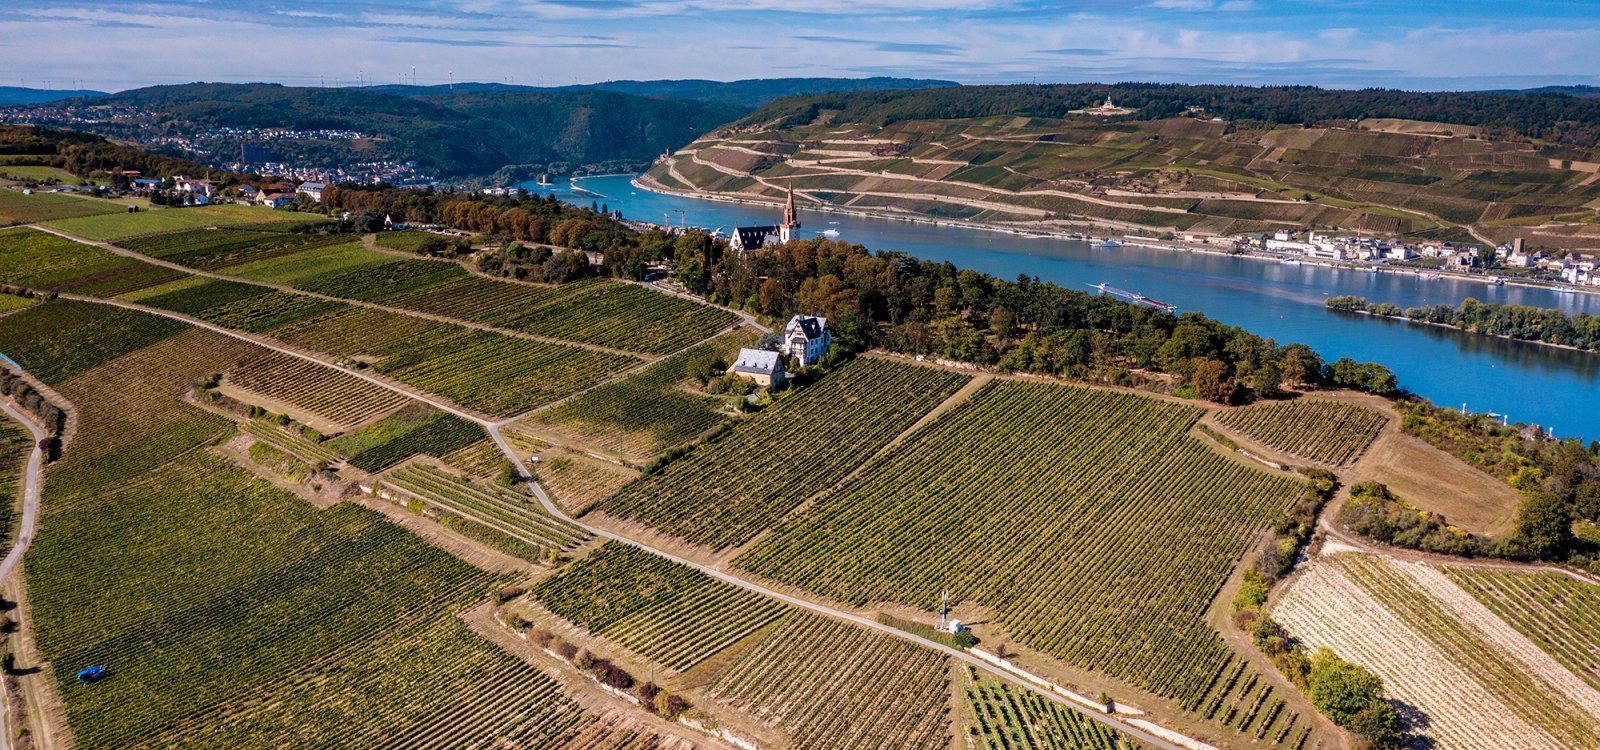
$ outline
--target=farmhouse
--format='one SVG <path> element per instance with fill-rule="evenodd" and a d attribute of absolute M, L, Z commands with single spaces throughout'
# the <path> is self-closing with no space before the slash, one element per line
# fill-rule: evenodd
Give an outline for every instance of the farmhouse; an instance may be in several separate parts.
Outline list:
<path fill-rule="evenodd" d="M 284 192 L 262 192 L 256 200 L 261 204 L 276 209 L 293 202 L 294 198 L 292 194 Z"/>
<path fill-rule="evenodd" d="M 327 187 L 326 183 L 318 182 L 302 182 L 296 189 L 296 194 L 306 195 L 316 202 L 321 202 L 323 193 Z"/>
<path fill-rule="evenodd" d="M 795 315 L 786 325 L 784 331 L 784 353 L 796 359 L 803 365 L 810 365 L 816 363 L 820 357 L 827 353 L 831 344 L 831 333 L 827 318 L 823 317 Z"/>
<path fill-rule="evenodd" d="M 732 372 L 740 376 L 750 378 L 765 388 L 784 383 L 785 374 L 779 352 L 746 348 L 742 348 L 735 363 L 732 368 Z"/>

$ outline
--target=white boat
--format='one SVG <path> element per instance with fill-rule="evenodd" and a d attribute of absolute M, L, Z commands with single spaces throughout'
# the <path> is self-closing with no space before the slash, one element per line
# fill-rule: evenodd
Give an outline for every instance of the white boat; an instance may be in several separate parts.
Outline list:
<path fill-rule="evenodd" d="M 1108 239 L 1094 243 L 1091 247 L 1102 249 L 1114 249 L 1123 247 L 1123 244 L 1113 239 Z"/>
<path fill-rule="evenodd" d="M 1302 265 L 1302 261 L 1297 259 L 1289 258 L 1284 258 L 1279 260 L 1280 264 L 1297 266 Z"/>
<path fill-rule="evenodd" d="M 840 236 L 839 230 L 830 228 L 820 231 L 820 235 L 830 239 L 834 239 Z"/>

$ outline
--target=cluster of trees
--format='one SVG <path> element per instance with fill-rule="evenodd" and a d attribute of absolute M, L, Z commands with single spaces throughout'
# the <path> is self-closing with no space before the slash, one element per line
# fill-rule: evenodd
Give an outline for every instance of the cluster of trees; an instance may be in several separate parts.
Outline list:
<path fill-rule="evenodd" d="M 529 637 L 535 645 L 564 659 L 599 683 L 616 690 L 632 693 L 645 709 L 672 721 L 693 708 L 692 704 L 682 696 L 668 692 L 652 682 L 639 683 L 632 675 L 616 664 L 593 654 L 543 628 L 532 630 Z M 507 623 L 514 630 L 523 630 L 529 625 L 520 615 L 511 614 Z"/>
<path fill-rule="evenodd" d="M 1584 313 L 1568 314 L 1561 310 L 1514 304 L 1488 303 L 1468 297 L 1455 307 L 1440 304 L 1402 309 L 1391 303 L 1369 303 L 1365 298 L 1356 296 L 1330 297 L 1325 303 L 1327 308 L 1349 312 L 1366 312 L 1374 315 L 1450 326 L 1471 332 L 1572 347 L 1587 350 L 1600 349 L 1600 317 Z"/>
<path fill-rule="evenodd" d="M 1490 553 L 1508 558 L 1560 561 L 1600 572 L 1600 545 L 1573 534 L 1575 521 L 1600 522 L 1600 440 L 1586 445 L 1577 439 L 1552 440 L 1538 427 L 1504 426 L 1487 415 L 1469 415 L 1420 400 L 1401 400 L 1398 405 L 1403 415 L 1402 429 L 1508 482 L 1522 497 L 1512 534 L 1493 543 Z"/>
<path fill-rule="evenodd" d="M 1351 495 L 1341 509 L 1340 520 L 1354 532 L 1385 544 L 1437 553 L 1467 556 L 1487 555 L 1492 549 L 1488 542 L 1448 523 L 1444 517 L 1436 513 L 1422 511 L 1394 497 L 1385 486 L 1374 481 L 1352 487 Z"/>
<path fill-rule="evenodd" d="M 1111 96 L 1118 105 L 1136 110 L 1129 118 L 1147 120 L 1181 116 L 1192 106 L 1204 107 L 1204 114 L 1250 125 L 1349 123 L 1364 118 L 1399 118 L 1478 126 L 1494 137 L 1527 137 L 1580 147 L 1600 145 L 1600 100 L 1553 94 L 1448 92 L 1438 93 L 1378 89 L 1329 90 L 1306 86 L 1176 85 L 1172 84 L 1126 83 L 1113 85 L 1085 84 L 975 86 L 907 91 L 850 92 L 786 98 L 772 103 L 745 118 L 735 125 L 792 127 L 813 123 L 825 110 L 834 122 L 857 122 L 884 125 L 899 121 L 1021 115 L 1059 118 Z"/>
<path fill-rule="evenodd" d="M 1179 389 L 1224 404 L 1258 396 L 1275 396 L 1283 385 L 1311 386 L 1327 382 L 1384 394 L 1397 392 L 1393 375 L 1379 365 L 1342 360 L 1326 367 L 1315 351 L 1301 344 L 1284 345 L 1193 312 L 1175 316 L 1157 309 L 1071 290 L 1024 275 L 1012 282 L 950 264 L 920 260 L 899 252 L 872 252 L 859 245 L 820 238 L 797 241 L 740 254 L 725 252 L 723 244 L 686 240 L 673 245 L 681 282 L 716 302 L 775 317 L 798 313 L 828 316 L 837 345 L 850 350 L 873 347 L 974 363 L 1004 370 L 1041 373 L 1127 384 L 1139 384 L 1139 371 L 1157 371 L 1175 376 Z"/>
<path fill-rule="evenodd" d="M 147 178 L 205 174 L 208 168 L 189 160 L 170 156 L 147 153 L 116 144 L 94 134 L 26 126 L 0 125 L 0 155 L 36 157 L 27 161 L 35 164 L 60 168 L 84 178 L 96 172 L 110 173 L 128 170 L 138 171 Z M 113 187 L 126 187 L 126 177 L 113 175 Z"/>
<path fill-rule="evenodd" d="M 60 449 L 60 435 L 66 429 L 67 416 L 64 411 L 51 402 L 20 374 L 8 368 L 0 367 L 0 393 L 11 399 L 24 410 L 38 417 L 45 430 L 46 437 L 39 443 L 47 461 L 52 461 L 59 457 Z"/>

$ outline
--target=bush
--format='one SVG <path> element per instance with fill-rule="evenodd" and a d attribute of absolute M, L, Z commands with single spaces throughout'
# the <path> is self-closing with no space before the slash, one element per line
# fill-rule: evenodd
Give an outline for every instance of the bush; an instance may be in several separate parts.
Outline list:
<path fill-rule="evenodd" d="M 576 645 L 563 640 L 556 639 L 553 648 L 557 655 L 566 660 L 572 662 L 579 656 L 580 652 Z"/>

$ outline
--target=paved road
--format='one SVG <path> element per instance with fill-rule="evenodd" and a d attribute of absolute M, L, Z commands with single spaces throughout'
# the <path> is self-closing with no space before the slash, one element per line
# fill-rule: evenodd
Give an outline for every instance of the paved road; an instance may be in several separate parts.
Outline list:
<path fill-rule="evenodd" d="M 33 537 L 37 519 L 41 486 L 41 472 L 43 453 L 38 444 L 45 436 L 44 430 L 9 403 L 0 401 L 0 408 L 13 419 L 26 427 L 34 436 L 34 447 L 29 457 L 23 477 L 23 513 L 16 542 L 0 564 L 0 582 L 4 581 L 19 564 Z M 9 750 L 12 727 L 4 726 L 8 717 L 0 716 L 0 750 Z M 11 700 L 22 700 L 21 695 L 10 696 Z"/>
<path fill-rule="evenodd" d="M 582 522 L 569 516 L 554 504 L 502 435 L 498 423 L 361 372 L 351 371 L 309 355 L 279 346 L 267 341 L 172 312 L 121 301 L 62 294 L 66 298 L 133 309 L 178 320 L 343 372 L 476 423 L 483 427 L 528 483 L 545 510 L 555 517 L 564 519 L 601 538 L 618 541 L 689 567 L 735 586 L 779 600 L 789 605 L 846 621 L 921 645 L 960 660 L 1017 687 L 1030 691 L 1131 737 L 1148 746 L 1168 750 L 1188 750 L 1114 716 L 1086 709 L 1062 696 L 1031 683 L 967 653 L 866 618 L 782 593 L 652 547 L 644 543 Z"/>

